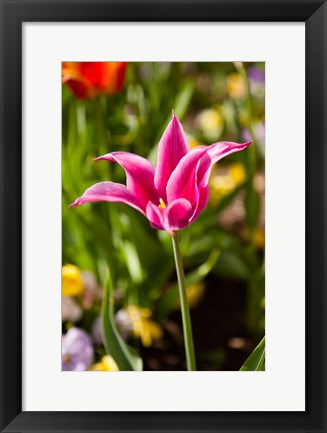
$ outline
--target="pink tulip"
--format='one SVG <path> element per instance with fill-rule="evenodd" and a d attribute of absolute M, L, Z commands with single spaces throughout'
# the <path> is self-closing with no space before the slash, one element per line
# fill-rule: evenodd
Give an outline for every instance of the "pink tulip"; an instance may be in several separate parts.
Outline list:
<path fill-rule="evenodd" d="M 218 142 L 208 146 L 199 146 L 191 150 L 180 122 L 173 113 L 172 119 L 166 129 L 159 143 L 157 163 L 156 167 L 146 159 L 136 154 L 118 151 L 96 158 L 96 160 L 105 160 L 118 163 L 125 170 L 127 179 L 126 186 L 121 184 L 108 181 L 95 184 L 86 190 L 71 206 L 76 206 L 84 203 L 101 201 L 126 203 L 141 212 L 149 221 L 152 228 L 165 230 L 174 236 L 174 231 L 183 229 L 192 223 L 206 207 L 209 197 L 209 190 L 208 181 L 213 164 L 229 154 L 245 149 L 251 142 L 240 144 L 229 142 Z"/>

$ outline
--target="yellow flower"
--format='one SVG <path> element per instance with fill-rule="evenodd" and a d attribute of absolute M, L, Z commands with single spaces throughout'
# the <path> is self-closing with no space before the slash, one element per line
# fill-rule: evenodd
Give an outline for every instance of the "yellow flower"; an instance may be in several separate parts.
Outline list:
<path fill-rule="evenodd" d="M 256 230 L 254 234 L 254 240 L 255 244 L 259 249 L 263 249 L 265 245 L 265 233 L 264 229 L 260 228 Z"/>
<path fill-rule="evenodd" d="M 233 181 L 236 187 L 237 186 L 238 186 L 245 182 L 246 178 L 246 172 L 244 166 L 240 163 L 235 163 L 230 166 L 229 172 Z"/>
<path fill-rule="evenodd" d="M 105 355 L 107 356 L 103 356 L 100 362 L 93 364 L 90 369 L 92 371 L 119 371 L 119 369 L 116 363 L 113 358 L 109 355 Z"/>
<path fill-rule="evenodd" d="M 153 341 L 161 338 L 163 333 L 162 328 L 156 323 L 150 319 L 151 315 L 151 310 L 146 308 L 142 308 L 134 305 L 129 305 L 126 309 L 132 323 L 133 329 L 133 333 L 134 337 L 141 339 L 142 344 L 146 347 L 152 346 Z"/>
<path fill-rule="evenodd" d="M 62 296 L 75 296 L 80 295 L 84 292 L 83 282 L 80 270 L 76 266 L 72 265 L 66 265 L 62 267 Z"/>
<path fill-rule="evenodd" d="M 187 287 L 186 292 L 187 290 L 187 298 L 189 305 L 190 309 L 196 306 L 202 298 L 204 294 L 205 290 L 205 284 L 200 282 L 200 283 L 193 284 Z"/>
<path fill-rule="evenodd" d="M 253 236 L 253 240 L 254 244 L 259 250 L 263 250 L 265 246 L 265 230 L 262 228 L 258 228 L 254 231 Z M 245 229 L 243 233 L 244 238 L 247 240 L 249 240 L 250 236 L 249 230 L 247 229 Z"/>
<path fill-rule="evenodd" d="M 262 229 L 258 229 L 255 233 L 254 237 L 254 241 L 257 247 L 261 249 L 263 249 L 265 245 L 265 231 Z"/>
<path fill-rule="evenodd" d="M 200 283 L 196 283 L 192 284 L 186 288 L 186 293 L 189 306 L 189 308 L 193 308 L 198 305 L 199 301 L 202 299 L 205 292 L 205 284 L 202 282 L 198 282 Z M 180 302 L 178 301 L 176 305 L 176 308 L 180 308 Z"/>
<path fill-rule="evenodd" d="M 217 139 L 220 135 L 222 131 L 223 127 L 223 117 L 217 109 L 211 108 L 202 111 L 197 117 L 198 124 L 202 131 L 205 137 L 209 140 L 213 140 Z"/>
<path fill-rule="evenodd" d="M 211 190 L 210 199 L 212 203 L 217 203 L 220 198 L 229 194 L 236 188 L 246 181 L 246 173 L 245 169 L 243 165 L 239 163 L 235 163 L 230 165 L 224 173 L 221 173 L 222 170 L 213 170 L 210 179 L 210 188 Z"/>
<path fill-rule="evenodd" d="M 203 144 L 197 140 L 197 139 L 191 136 L 189 136 L 187 137 L 190 145 L 191 150 L 192 149 L 198 146 L 199 146 Z"/>
<path fill-rule="evenodd" d="M 246 93 L 246 86 L 243 78 L 240 74 L 236 73 L 233 73 L 227 76 L 227 92 L 229 96 L 233 99 L 242 99 L 245 97 Z"/>

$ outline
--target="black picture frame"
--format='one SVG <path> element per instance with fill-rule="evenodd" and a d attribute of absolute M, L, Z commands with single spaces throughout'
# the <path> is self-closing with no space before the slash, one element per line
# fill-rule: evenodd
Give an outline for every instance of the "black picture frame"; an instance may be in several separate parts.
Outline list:
<path fill-rule="evenodd" d="M 118 1 L 102 0 L 1 0 L 1 169 L 0 173 L 1 187 L 1 246 L 0 253 L 1 303 L 0 318 L 1 328 L 0 379 L 0 432 L 86 432 L 271 432 L 327 432 L 327 368 L 326 242 L 326 162 L 327 112 L 326 108 L 327 62 L 327 0 L 194 0 L 158 1 L 122 0 Z M 137 21 L 248 22 L 305 22 L 306 78 L 306 191 L 306 234 L 306 412 L 300 412 L 22 412 L 22 58 L 22 23 L 27 22 L 69 22 Z M 289 360 L 289 368 L 297 360 Z"/>

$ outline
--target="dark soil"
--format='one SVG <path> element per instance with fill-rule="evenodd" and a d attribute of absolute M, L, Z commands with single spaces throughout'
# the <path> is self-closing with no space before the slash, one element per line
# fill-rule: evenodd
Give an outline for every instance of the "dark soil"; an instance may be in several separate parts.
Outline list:
<path fill-rule="evenodd" d="M 197 369 L 201 371 L 238 371 L 254 348 L 259 342 L 262 336 L 254 337 L 248 333 L 246 323 L 246 283 L 224 280 L 211 277 L 207 280 L 205 295 L 199 304 L 191 312 L 195 349 L 197 361 Z M 144 371 L 180 371 L 186 369 L 185 356 L 183 342 L 181 317 L 180 312 L 176 311 L 170 316 L 164 326 L 164 337 L 149 348 L 142 348 L 141 353 L 144 363 Z"/>

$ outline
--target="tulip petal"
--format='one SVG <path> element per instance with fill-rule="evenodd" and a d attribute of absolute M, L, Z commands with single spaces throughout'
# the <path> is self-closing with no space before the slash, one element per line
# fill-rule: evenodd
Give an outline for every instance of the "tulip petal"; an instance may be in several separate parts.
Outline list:
<path fill-rule="evenodd" d="M 150 222 L 151 227 L 157 229 L 164 230 L 173 236 L 174 234 L 174 230 L 180 230 L 184 228 L 190 224 L 190 218 L 192 214 L 192 204 L 187 200 L 183 198 L 172 201 L 166 208 L 161 208 L 157 205 L 151 202 L 148 203 L 146 209 L 146 215 Z"/>
<path fill-rule="evenodd" d="M 203 158 L 200 160 L 197 172 L 197 183 L 199 194 L 198 203 L 191 218 L 192 223 L 206 206 L 208 202 L 210 193 L 208 184 L 209 178 L 213 164 L 228 155 L 242 150 L 249 146 L 253 142 L 248 142 L 240 144 L 232 142 L 219 142 L 211 145 L 207 147 L 205 146 L 198 146 L 201 148 L 206 150 L 210 158 L 211 162 L 209 165 L 208 161 Z"/>
<path fill-rule="evenodd" d="M 206 186 L 208 182 L 211 170 L 213 164 L 217 162 L 223 158 L 231 154 L 242 150 L 249 146 L 253 142 L 240 143 L 242 144 L 231 142 L 227 142 L 218 142 L 206 147 L 204 146 L 198 146 L 205 149 L 206 149 L 208 154 L 211 159 L 211 166 L 207 167 L 204 163 L 200 168 L 199 166 L 198 179 L 199 185 Z"/>
<path fill-rule="evenodd" d="M 105 160 L 118 163 L 125 171 L 126 175 L 126 184 L 127 188 L 138 200 L 142 205 L 144 209 L 149 201 L 157 202 L 159 200 L 154 185 L 154 179 L 155 167 L 146 159 L 138 155 L 127 152 L 113 152 L 94 159 L 96 160 Z"/>
<path fill-rule="evenodd" d="M 156 229 L 165 230 L 164 225 L 163 210 L 159 208 L 159 206 L 152 203 L 153 202 L 148 202 L 146 209 L 146 216 L 148 219 L 152 228 Z"/>
<path fill-rule="evenodd" d="M 126 186 L 116 183 L 107 181 L 95 184 L 86 190 L 83 195 L 76 200 L 70 207 L 74 207 L 85 203 L 92 202 L 118 202 L 126 204 L 136 209 L 145 215 L 144 207 L 140 203 L 134 195 L 128 190 Z"/>
<path fill-rule="evenodd" d="M 206 206 L 209 198 L 209 192 L 208 181 L 213 163 L 232 153 L 242 150 L 248 146 L 251 142 L 240 144 L 229 142 L 220 142 L 209 146 L 199 146 L 191 150 L 188 154 L 183 157 L 171 175 L 167 185 L 167 199 L 169 203 L 179 198 L 186 198 L 192 205 L 194 214 L 190 217 L 192 222 Z"/>
<path fill-rule="evenodd" d="M 154 179 L 155 187 L 159 190 L 161 195 L 165 196 L 166 192 L 166 186 L 171 174 L 183 156 L 189 152 L 189 145 L 182 127 L 174 113 L 172 119 L 168 125 L 159 143 L 158 150 L 157 165 Z"/>
<path fill-rule="evenodd" d="M 95 96 L 95 91 L 93 87 L 90 82 L 74 71 L 70 71 L 66 69 L 62 77 L 62 82 L 68 86 L 75 95 L 77 97 L 83 99 L 87 99 L 91 98 Z"/>
<path fill-rule="evenodd" d="M 67 84 L 76 96 L 83 99 L 87 99 L 92 98 L 102 93 L 110 95 L 120 92 L 124 84 L 127 62 L 62 62 L 62 81 Z"/>
<path fill-rule="evenodd" d="M 192 207 L 191 203 L 187 200 L 183 198 L 176 200 L 169 204 L 167 208 L 164 213 L 165 221 L 165 229 L 169 228 L 169 233 L 172 230 L 180 230 L 184 228 L 190 224 L 190 219 L 192 212 Z"/>
<path fill-rule="evenodd" d="M 124 83 L 125 73 L 127 62 L 81 62 L 80 65 L 82 76 L 87 79 L 99 93 L 106 93 L 110 95 L 119 92 L 122 88 Z"/>
<path fill-rule="evenodd" d="M 127 65 L 127 62 L 105 62 L 106 69 L 105 70 L 106 74 L 102 83 L 102 87 L 105 89 L 107 94 L 113 94 L 118 93 L 121 91 L 124 84 Z"/>
<path fill-rule="evenodd" d="M 194 209 L 192 216 L 190 218 L 190 222 L 193 222 L 204 209 L 207 205 L 209 200 L 210 192 L 209 186 L 204 186 L 206 187 L 199 187 L 199 196 L 197 205 Z"/>
<path fill-rule="evenodd" d="M 169 179 L 167 186 L 167 195 L 168 203 L 172 202 L 177 199 L 183 198 L 189 201 L 194 208 L 196 207 L 199 199 L 198 178 L 198 170 L 199 166 L 209 168 L 211 164 L 211 159 L 207 152 L 207 148 L 203 146 L 193 149 L 182 158 Z"/>

